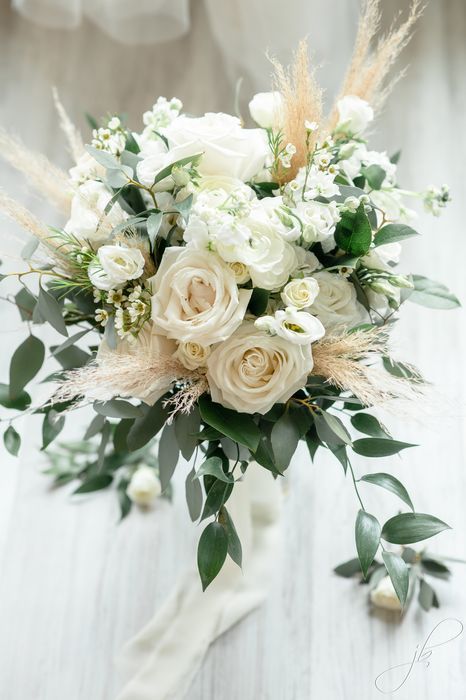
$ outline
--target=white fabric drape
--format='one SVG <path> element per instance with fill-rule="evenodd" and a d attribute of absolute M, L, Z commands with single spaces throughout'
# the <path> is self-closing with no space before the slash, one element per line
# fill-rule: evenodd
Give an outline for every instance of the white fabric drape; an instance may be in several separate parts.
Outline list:
<path fill-rule="evenodd" d="M 128 681 L 116 700 L 180 700 L 185 697 L 211 643 L 261 603 L 267 595 L 271 575 L 280 555 L 280 539 L 281 483 L 273 479 L 270 473 L 253 462 L 248 469 L 244 481 L 236 484 L 228 508 L 242 543 L 243 553 L 243 571 L 228 558 L 222 570 L 206 592 L 202 592 L 197 572 L 192 571 L 181 580 L 176 590 L 148 624 L 128 645 L 119 660 L 119 666 Z"/>

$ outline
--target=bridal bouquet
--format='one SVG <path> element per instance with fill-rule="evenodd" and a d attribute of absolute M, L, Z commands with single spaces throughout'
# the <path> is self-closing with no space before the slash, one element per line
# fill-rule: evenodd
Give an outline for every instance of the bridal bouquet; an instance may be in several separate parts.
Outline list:
<path fill-rule="evenodd" d="M 300 441 L 306 444 L 312 461 L 320 448 L 332 451 L 354 487 L 359 505 L 355 529 L 360 567 L 366 576 L 381 546 L 384 565 L 402 604 L 407 598 L 408 570 L 405 560 L 387 549 L 384 543 L 407 544 L 427 539 L 449 526 L 436 518 L 416 511 L 406 488 L 390 473 L 368 473 L 356 479 L 351 454 L 368 459 L 393 455 L 413 445 L 395 440 L 384 425 L 365 409 L 418 396 L 423 382 L 413 366 L 395 361 L 389 353 L 390 329 L 405 302 L 443 309 L 456 307 L 459 301 L 440 283 L 397 269 L 405 239 L 419 236 L 411 226 L 414 215 L 406 203 L 417 199 L 436 217 L 449 200 L 448 187 L 430 187 L 419 193 L 400 188 L 397 178 L 397 156 L 369 149 L 365 134 L 386 95 L 388 70 L 408 37 L 418 11 L 415 5 L 407 21 L 370 49 L 377 26 L 377 2 L 370 1 L 362 18 L 354 56 L 341 92 L 329 116 L 323 115 L 321 94 L 303 42 L 289 71 L 276 62 L 274 92 L 255 94 L 249 106 L 255 128 L 246 128 L 241 118 L 217 112 L 194 117 L 183 112 L 181 100 L 161 98 L 142 116 L 143 130 L 133 132 L 120 116 L 112 115 L 97 123 L 86 146 L 57 99 L 58 110 L 76 164 L 66 174 L 3 132 L 0 137 L 0 152 L 35 184 L 43 197 L 61 211 L 63 226 L 50 229 L 3 192 L 0 196 L 1 209 L 33 236 L 21 255 L 27 264 L 14 274 L 22 285 L 16 295 L 4 298 L 15 303 L 28 335 L 11 357 L 9 385 L 1 385 L 1 402 L 4 408 L 43 415 L 43 449 L 51 445 L 74 410 L 87 405 L 94 411 L 81 448 L 72 442 L 51 454 L 54 483 L 81 482 L 75 493 L 83 494 L 115 485 L 124 517 L 134 503 L 149 504 L 157 494 L 167 492 L 180 455 L 192 463 L 185 483 L 190 518 L 204 524 L 197 553 L 203 589 L 216 577 L 228 555 L 241 566 L 241 545 L 227 504 L 233 489 L 248 469 L 268 469 L 271 479 L 283 476 Z M 61 367 L 42 381 L 52 383 L 49 400 L 33 408 L 25 388 L 42 368 L 46 352 L 38 331 L 41 324 L 49 324 L 57 338 L 48 353 Z M 365 509 L 363 491 L 370 484 L 392 491 L 407 509 L 382 524 Z M 21 438 L 9 417 L 3 440 L 8 450 L 17 455 Z"/>

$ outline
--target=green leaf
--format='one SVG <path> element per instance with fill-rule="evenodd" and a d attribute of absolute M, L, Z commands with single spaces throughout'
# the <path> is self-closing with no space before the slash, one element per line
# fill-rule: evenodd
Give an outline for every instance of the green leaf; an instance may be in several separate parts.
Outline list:
<path fill-rule="evenodd" d="M 351 437 L 340 419 L 332 414 L 326 412 L 326 411 L 322 411 L 315 414 L 314 417 L 315 425 L 319 439 L 323 442 L 332 445 L 351 445 Z"/>
<path fill-rule="evenodd" d="M 62 309 L 54 296 L 48 291 L 41 287 L 38 296 L 37 307 L 42 317 L 58 332 L 64 336 L 68 336 L 68 333 L 63 316 Z"/>
<path fill-rule="evenodd" d="M 258 447 L 254 452 L 254 459 L 262 466 L 270 471 L 275 475 L 283 475 L 275 463 L 275 458 L 273 453 L 271 444 L 269 439 L 265 435 L 261 437 Z"/>
<path fill-rule="evenodd" d="M 422 556 L 420 562 L 423 569 L 426 573 L 435 577 L 443 579 L 448 580 L 451 574 L 450 569 L 446 565 L 439 561 L 428 556 Z"/>
<path fill-rule="evenodd" d="M 162 223 L 163 217 L 162 212 L 157 212 L 149 216 L 147 220 L 147 231 L 152 251 L 154 249 L 155 241 Z"/>
<path fill-rule="evenodd" d="M 288 467 L 297 447 L 300 437 L 300 433 L 297 425 L 288 411 L 275 424 L 272 429 L 270 439 L 274 457 L 274 461 L 279 470 L 282 472 Z"/>
<path fill-rule="evenodd" d="M 405 606 L 408 594 L 409 586 L 409 569 L 407 565 L 401 557 L 393 553 L 386 551 L 382 551 L 382 557 L 386 568 L 398 598 L 403 608 Z"/>
<path fill-rule="evenodd" d="M 206 499 L 201 517 L 201 521 L 213 515 L 217 514 L 221 507 L 226 503 L 232 492 L 233 487 L 233 483 L 226 483 L 220 480 L 215 479 L 208 490 Z"/>
<path fill-rule="evenodd" d="M 93 406 L 95 411 L 101 415 L 106 417 L 123 419 L 124 418 L 138 418 L 143 416 L 143 411 L 140 406 L 135 406 L 127 401 L 119 399 L 113 399 L 105 402 L 94 402 Z"/>
<path fill-rule="evenodd" d="M 374 458 L 394 455 L 404 449 L 417 446 L 416 445 L 395 440 L 380 438 L 362 438 L 353 442 L 353 450 L 358 454 L 367 457 L 374 457 Z"/>
<path fill-rule="evenodd" d="M 128 432 L 127 439 L 128 448 L 133 451 L 142 447 L 148 443 L 162 428 L 168 416 L 166 409 L 164 409 L 162 403 L 164 399 L 163 397 L 147 410 L 143 416 L 136 419 Z"/>
<path fill-rule="evenodd" d="M 203 154 L 199 153 L 194 155 L 183 158 L 169 165 L 161 170 L 156 176 L 154 180 L 153 185 L 157 184 L 165 179 L 171 175 L 173 168 L 181 167 L 191 163 L 194 167 L 198 163 L 200 159 Z"/>
<path fill-rule="evenodd" d="M 390 356 L 384 356 L 382 360 L 385 370 L 394 376 L 404 378 L 421 380 L 421 375 L 412 367 L 401 362 L 393 360 Z"/>
<path fill-rule="evenodd" d="M 199 481 L 195 478 L 196 474 L 193 467 L 186 478 L 185 485 L 185 493 L 190 517 L 193 522 L 199 518 L 201 513 L 203 500 L 202 492 L 202 488 Z"/>
<path fill-rule="evenodd" d="M 374 245 L 379 246 L 389 244 L 395 242 L 403 241 L 411 237 L 419 235 L 418 232 L 409 226 L 404 224 L 389 224 L 378 230 L 374 237 Z"/>
<path fill-rule="evenodd" d="M 212 402 L 210 398 L 205 395 L 199 399 L 199 406 L 201 417 L 207 424 L 216 429 L 224 435 L 245 446 L 253 452 L 257 449 L 261 437 L 261 433 L 250 414 L 241 413 L 225 408 L 219 404 Z"/>
<path fill-rule="evenodd" d="M 386 473 L 375 473 L 373 474 L 369 474 L 362 476 L 360 480 L 369 483 L 379 486 L 395 494 L 403 501 L 414 511 L 414 507 L 410 497 L 405 487 L 400 481 L 390 474 Z"/>
<path fill-rule="evenodd" d="M 356 521 L 355 528 L 355 537 L 357 550 L 360 563 L 364 578 L 366 578 L 368 570 L 373 561 L 380 543 L 380 538 L 381 528 L 377 519 L 372 515 L 363 510 L 359 510 Z"/>
<path fill-rule="evenodd" d="M 220 457 L 214 456 L 203 462 L 195 473 L 193 478 L 198 479 L 206 475 L 214 476 L 215 478 L 227 483 L 233 483 L 234 479 L 232 475 L 224 472 L 222 460 Z"/>
<path fill-rule="evenodd" d="M 190 461 L 198 442 L 196 435 L 199 431 L 200 425 L 200 417 L 197 408 L 195 408 L 188 414 L 178 414 L 175 419 L 175 432 L 178 444 L 182 455 L 185 460 Z"/>
<path fill-rule="evenodd" d="M 351 417 L 351 422 L 354 428 L 361 433 L 374 437 L 387 438 L 387 433 L 375 416 L 362 412 L 360 412 Z"/>
<path fill-rule="evenodd" d="M 408 297 L 408 300 L 429 308 L 446 310 L 455 308 L 460 306 L 460 303 L 456 296 L 450 292 L 446 286 L 422 276 L 418 275 L 413 275 L 412 280 L 414 288 Z"/>
<path fill-rule="evenodd" d="M 265 313 L 268 305 L 270 293 L 269 291 L 258 287 L 254 287 L 252 293 L 249 303 L 248 307 L 251 313 L 256 316 L 259 316 Z"/>
<path fill-rule="evenodd" d="M 10 395 L 12 399 L 18 398 L 25 386 L 34 378 L 41 368 L 45 357 L 45 348 L 41 340 L 31 334 L 15 351 L 11 359 L 10 366 Z"/>
<path fill-rule="evenodd" d="M 122 419 L 117 425 L 114 432 L 113 439 L 113 445 L 116 452 L 127 452 L 128 450 L 127 439 L 128 433 L 134 423 L 134 419 Z M 97 417 L 105 418 L 101 416 Z"/>
<path fill-rule="evenodd" d="M 15 409 L 20 411 L 24 411 L 30 406 L 31 402 L 31 398 L 28 393 L 24 391 L 20 392 L 15 398 L 10 398 L 10 389 L 8 385 L 0 383 L 0 404 L 9 409 Z"/>
<path fill-rule="evenodd" d="M 32 319 L 34 310 L 36 306 L 37 300 L 26 288 L 22 288 L 15 296 L 15 302 L 19 312 L 22 321 L 31 321 Z"/>
<path fill-rule="evenodd" d="M 355 214 L 350 214 L 349 212 L 345 212 L 335 231 L 335 240 L 338 246 L 349 254 L 358 257 L 366 254 L 369 249 L 372 242 L 372 229 L 363 204 L 361 202 Z"/>
<path fill-rule="evenodd" d="M 105 416 L 97 414 L 93 419 L 86 430 L 84 436 L 84 440 L 87 440 L 101 432 L 102 429 L 105 422 Z"/>
<path fill-rule="evenodd" d="M 424 611 L 428 612 L 433 606 L 438 607 L 438 605 L 434 606 L 434 599 L 436 598 L 434 589 L 421 577 L 419 584 L 419 588 L 418 601 L 421 607 Z"/>
<path fill-rule="evenodd" d="M 198 546 L 197 561 L 202 584 L 203 591 L 207 590 L 206 589 L 219 573 L 224 563 L 228 549 L 228 538 L 224 527 L 219 522 L 213 522 L 208 524 L 201 535 Z"/>
<path fill-rule="evenodd" d="M 193 194 L 191 194 L 181 201 L 176 203 L 174 207 L 176 211 L 178 211 L 184 220 L 185 223 L 187 224 L 189 220 L 189 216 L 193 201 Z"/>
<path fill-rule="evenodd" d="M 334 573 L 342 577 L 346 578 L 350 578 L 359 573 L 361 573 L 361 566 L 359 558 L 355 558 L 341 564 L 334 568 Z"/>
<path fill-rule="evenodd" d="M 44 417 L 42 427 L 42 450 L 45 450 L 48 446 L 58 435 L 63 429 L 65 422 L 65 416 L 59 414 L 53 410 L 49 410 Z"/>
<path fill-rule="evenodd" d="M 127 489 L 130 481 L 126 478 L 121 478 L 117 486 L 117 492 L 120 509 L 120 521 L 127 517 L 131 510 L 132 506 L 132 502 L 127 493 Z"/>
<path fill-rule="evenodd" d="M 435 517 L 427 514 L 417 513 L 403 513 L 389 519 L 383 526 L 382 534 L 382 538 L 391 543 L 403 545 L 417 542 L 428 539 L 445 530 L 450 528 L 447 524 Z"/>
<path fill-rule="evenodd" d="M 60 353 L 70 347 L 75 345 L 76 342 L 85 335 L 89 333 L 91 329 L 85 329 L 69 337 L 61 344 L 55 347 L 52 353 L 52 357 Z"/>
<path fill-rule="evenodd" d="M 383 183 L 386 177 L 386 171 L 378 165 L 373 164 L 366 167 L 363 167 L 361 171 L 365 178 L 371 189 L 376 190 L 380 190 Z"/>
<path fill-rule="evenodd" d="M 11 424 L 4 433 L 3 437 L 4 445 L 8 452 L 14 456 L 17 456 L 21 445 L 21 437 Z"/>
<path fill-rule="evenodd" d="M 58 353 L 56 345 L 51 347 L 54 358 L 61 366 L 64 370 L 72 369 L 83 366 L 85 364 L 91 359 L 91 355 L 80 348 L 76 346 L 71 346 L 59 352 Z"/>
<path fill-rule="evenodd" d="M 162 488 L 164 492 L 168 487 L 178 462 L 179 456 L 179 450 L 175 435 L 175 429 L 173 424 L 166 424 L 162 432 L 158 448 L 159 475 Z"/>
<path fill-rule="evenodd" d="M 85 494 L 104 489 L 111 485 L 113 480 L 113 476 L 109 474 L 99 474 L 87 480 L 73 492 L 73 495 Z"/>
<path fill-rule="evenodd" d="M 90 145 L 86 145 L 85 147 L 88 153 L 100 164 L 107 169 L 119 168 L 120 164 L 117 158 L 112 154 L 107 151 L 102 150 L 94 147 Z"/>
<path fill-rule="evenodd" d="M 21 251 L 21 258 L 24 260 L 30 260 L 39 246 L 39 239 L 33 236 L 26 243 Z"/>
<path fill-rule="evenodd" d="M 230 515 L 225 506 L 222 506 L 219 515 L 219 522 L 224 528 L 226 532 L 228 540 L 228 553 L 232 560 L 240 567 L 242 566 L 242 546 L 235 527 Z"/>

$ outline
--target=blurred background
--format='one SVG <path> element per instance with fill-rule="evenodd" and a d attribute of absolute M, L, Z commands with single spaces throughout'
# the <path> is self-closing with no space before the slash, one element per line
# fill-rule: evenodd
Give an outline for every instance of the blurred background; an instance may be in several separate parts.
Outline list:
<path fill-rule="evenodd" d="M 87 138 L 86 111 L 97 117 L 113 112 L 127 113 L 130 125 L 139 130 L 141 116 L 160 95 L 180 97 L 187 112 L 233 111 L 236 82 L 243 77 L 240 99 L 244 116 L 252 93 L 269 90 L 271 69 L 265 51 L 288 63 L 298 40 L 307 35 L 328 105 L 336 92 L 351 53 L 359 9 L 358 0 L 254 0 L 137 0 L 46 0 L 0 0 L 0 123 L 58 164 L 68 168 L 70 164 L 53 105 L 51 89 L 55 85 L 68 112 Z M 149 619 L 175 585 L 178 574 L 194 562 L 196 532 L 188 518 L 182 488 L 176 488 L 173 507 L 164 501 L 148 514 L 136 512 L 119 526 L 116 498 L 107 492 L 78 503 L 67 498 L 72 488 L 51 492 L 41 470 L 39 422 L 26 416 L 21 431 L 26 438 L 19 460 L 3 453 L 0 480 L 0 697 L 10 700 L 113 700 L 121 683 L 113 661 L 125 641 Z M 439 621 L 452 616 L 466 624 L 466 566 L 455 565 L 452 583 L 437 585 L 442 607 L 427 614 L 413 608 L 401 623 L 387 614 L 370 614 L 364 589 L 331 574 L 334 565 L 354 555 L 353 524 L 358 504 L 337 463 L 324 455 L 312 466 L 305 450 L 298 452 L 287 487 L 284 552 L 277 552 L 277 569 L 268 603 L 215 643 L 191 689 L 188 700 L 284 700 L 378 698 L 373 679 L 383 670 L 411 659 L 415 649 Z M 406 244 L 403 268 L 445 282 L 464 303 L 466 296 L 464 217 L 466 144 L 466 3 L 462 0 L 431 0 L 399 65 L 410 67 L 374 127 L 373 145 L 392 153 L 401 148 L 400 180 L 409 190 L 448 182 L 454 200 L 441 219 L 430 219 L 421 211 L 416 227 L 425 237 Z M 395 437 L 422 445 L 385 465 L 406 484 L 419 511 L 434 513 L 454 528 L 432 541 L 431 550 L 462 558 L 466 557 L 465 382 L 466 335 L 464 310 L 436 312 L 406 304 L 397 331 L 398 356 L 418 365 L 435 386 L 433 405 L 419 407 L 420 421 L 387 418 Z M 407 683 L 392 697 L 460 700 L 466 696 L 465 636 L 436 650 L 428 668 L 418 663 Z M 0 185 L 50 224 L 62 224 L 47 203 L 31 193 L 11 168 L 0 162 Z M 24 335 L 15 308 L 2 304 L 0 381 L 6 381 L 10 354 Z M 372 490 L 366 496 L 381 515 L 394 513 L 390 495 Z M 385 26 L 409 4 L 404 0 L 383 3 Z M 383 460 L 365 465 L 361 457 L 357 469 L 384 471 Z M 181 485 L 187 465 L 178 468 Z M 11 224 L 0 222 L 5 235 Z"/>

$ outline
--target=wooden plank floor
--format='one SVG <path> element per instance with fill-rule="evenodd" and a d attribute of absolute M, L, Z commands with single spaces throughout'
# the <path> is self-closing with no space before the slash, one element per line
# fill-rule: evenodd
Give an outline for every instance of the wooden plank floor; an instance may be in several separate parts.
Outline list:
<path fill-rule="evenodd" d="M 10 700 L 113 700 L 120 685 L 113 660 L 126 640 L 142 626 L 171 590 L 179 573 L 194 560 L 195 533 L 188 520 L 180 488 L 173 507 L 164 502 L 148 515 L 137 513 L 119 526 L 113 494 L 96 495 L 82 503 L 70 503 L 66 490 L 49 492 L 38 451 L 39 425 L 30 418 L 21 427 L 26 443 L 19 461 L 3 454 L 0 476 L 0 698 Z M 363 590 L 332 575 L 332 566 L 353 555 L 353 525 L 357 503 L 337 464 L 326 458 L 311 466 L 305 451 L 300 451 L 291 470 L 284 520 L 286 549 L 277 555 L 277 570 L 267 604 L 215 643 L 190 691 L 188 700 L 341 700 L 378 698 L 373 679 L 384 669 L 410 660 L 416 647 L 439 621 L 454 617 L 466 623 L 466 569 L 456 565 L 452 584 L 437 584 L 443 607 L 426 615 L 412 609 L 401 625 L 382 615 L 369 614 Z M 50 86 L 55 83 L 72 116 L 83 126 L 83 110 L 99 115 L 113 109 L 127 112 L 133 120 L 160 94 L 182 97 L 188 111 L 231 109 L 232 86 L 224 79 L 225 64 L 209 30 L 201 3 L 194 5 L 191 35 L 167 46 L 122 47 L 88 25 L 70 34 L 41 29 L 17 17 L 4 0 L 0 8 L 0 122 L 20 134 L 25 142 L 67 165 L 50 98 Z M 466 240 L 464 230 L 466 139 L 466 6 L 462 0 L 432 0 L 403 59 L 411 65 L 407 78 L 398 87 L 384 116 L 379 120 L 375 143 L 394 151 L 402 146 L 401 180 L 414 188 L 445 180 L 451 184 L 454 202 L 442 219 L 419 218 L 424 239 L 406 246 L 405 268 L 446 282 L 464 300 L 466 296 Z M 466 335 L 464 311 L 432 312 L 415 306 L 406 307 L 397 335 L 400 355 L 416 363 L 437 386 L 428 405 L 418 407 L 422 420 L 389 419 L 395 435 L 422 446 L 386 463 L 414 495 L 416 508 L 436 514 L 454 527 L 434 541 L 433 550 L 461 557 L 466 556 L 466 484 L 464 428 Z M 428 668 L 418 663 L 404 686 L 392 696 L 398 700 L 412 698 L 460 700 L 466 696 L 466 635 L 436 650 Z M 357 2 L 316 2 L 316 27 L 303 27 L 303 33 L 315 34 L 317 59 L 325 61 L 320 73 L 331 95 L 347 60 L 354 31 Z M 0 380 L 7 379 L 9 353 L 22 336 L 15 309 L 2 306 Z M 0 164 L 0 186 L 14 193 L 51 222 L 59 222 L 45 202 L 27 192 L 9 168 Z M 392 514 L 396 506 L 388 493 L 368 491 L 366 500 L 380 516 Z M 359 460 L 358 471 L 381 470 L 382 463 Z M 267 87 L 266 67 L 258 89 Z M 239 69 L 230 64 L 229 76 L 236 77 Z M 1 222 L 2 238 L 10 226 Z M 407 3 L 392 2 L 393 10 Z"/>

